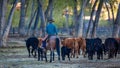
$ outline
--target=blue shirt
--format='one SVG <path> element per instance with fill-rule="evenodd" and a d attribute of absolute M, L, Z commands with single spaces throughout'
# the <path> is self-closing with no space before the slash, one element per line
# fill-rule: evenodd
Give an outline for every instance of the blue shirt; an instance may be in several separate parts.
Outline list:
<path fill-rule="evenodd" d="M 46 31 L 48 35 L 57 35 L 57 31 L 56 27 L 53 23 L 49 23 L 46 27 Z"/>

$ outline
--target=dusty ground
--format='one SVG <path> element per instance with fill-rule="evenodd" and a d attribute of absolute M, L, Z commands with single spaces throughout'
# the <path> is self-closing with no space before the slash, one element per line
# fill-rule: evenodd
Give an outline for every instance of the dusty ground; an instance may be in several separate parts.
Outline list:
<path fill-rule="evenodd" d="M 97 60 L 95 56 L 94 60 L 88 60 L 87 58 L 83 58 L 80 54 L 79 58 L 72 58 L 70 62 L 66 57 L 66 61 L 58 61 L 57 58 L 57 54 L 56 57 L 55 61 L 51 63 L 47 62 L 47 63 L 44 61 L 37 61 L 37 58 L 32 58 L 34 57 L 28 58 L 28 55 L 26 47 L 24 47 L 25 46 L 25 42 L 23 41 L 15 41 L 9 40 L 8 45 L 11 46 L 22 46 L 22 47 L 14 47 L 4 48 L 0 48 L 0 68 L 120 68 L 120 53 L 117 57 L 117 58 L 107 60 L 106 57 L 107 56 L 104 56 L 104 60 Z M 49 52 L 48 54 L 48 61 L 49 59 Z"/>

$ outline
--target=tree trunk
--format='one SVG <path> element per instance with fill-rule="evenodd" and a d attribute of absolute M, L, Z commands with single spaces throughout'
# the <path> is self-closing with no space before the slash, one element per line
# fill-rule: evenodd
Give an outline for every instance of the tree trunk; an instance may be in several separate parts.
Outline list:
<path fill-rule="evenodd" d="M 39 20 L 39 12 L 40 14 L 39 10 L 40 8 L 38 6 L 38 8 L 35 21 L 33 29 L 33 34 L 31 35 L 35 36 L 36 32 L 36 30 Z"/>
<path fill-rule="evenodd" d="M 41 30 L 42 28 L 42 36 L 45 36 L 45 17 L 43 9 L 41 0 L 36 0 L 38 1 L 38 5 L 40 9 L 39 8 L 41 21 L 40 28 Z"/>
<path fill-rule="evenodd" d="M 49 2 L 47 8 L 45 12 L 45 18 L 47 22 L 48 19 L 52 19 L 53 15 L 52 17 L 53 13 L 53 0 L 49 0 Z"/>
<path fill-rule="evenodd" d="M 78 20 L 79 24 L 77 37 L 81 37 L 80 36 L 82 37 L 83 31 L 83 21 L 84 11 L 85 5 L 86 7 L 87 0 L 83 0 L 83 2 L 81 6 L 80 15 L 79 13 Z"/>
<path fill-rule="evenodd" d="M 115 18 L 114 17 L 114 11 L 111 3 L 110 2 L 110 6 L 112 14 L 112 22 L 114 23 Z"/>
<path fill-rule="evenodd" d="M 92 33 L 91 37 L 93 38 L 96 37 L 96 29 L 97 29 L 100 16 L 100 15 L 102 8 L 102 7 L 104 0 L 100 0 L 96 14 L 95 19 L 95 21 L 93 23 Z"/>
<path fill-rule="evenodd" d="M 20 14 L 21 12 L 20 16 L 19 27 L 18 31 L 19 31 L 20 36 L 25 36 L 25 0 L 21 0 L 21 10 Z"/>
<path fill-rule="evenodd" d="M 7 0 L 3 0 L 2 5 L 2 10 L 1 23 L 1 31 L 2 29 L 1 34 L 3 34 L 4 28 L 6 24 L 6 14 L 7 4 Z"/>
<path fill-rule="evenodd" d="M 51 0 L 48 0 L 50 1 L 49 5 L 50 7 L 49 18 L 49 19 L 53 19 L 53 2 L 55 1 Z"/>
<path fill-rule="evenodd" d="M 2 30 L 3 32 L 2 28 L 3 24 L 2 26 L 2 19 L 1 21 L 2 15 L 2 10 L 0 10 L 0 46 L 2 46 L 2 40 L 1 42 L 2 38 Z M 4 0 L 0 0 L 0 9 L 2 9 L 2 1 Z"/>
<path fill-rule="evenodd" d="M 96 0 L 92 8 L 92 10 L 90 18 L 88 25 L 87 31 L 86 34 L 86 38 L 90 38 L 90 34 L 91 28 L 93 25 L 93 17 L 96 11 L 95 8 L 97 4 L 98 0 Z"/>
<path fill-rule="evenodd" d="M 79 23 L 78 22 L 78 18 L 77 5 L 77 0 L 74 0 L 74 11 L 73 9 L 74 13 L 73 11 L 74 14 L 73 19 L 75 30 L 75 35 L 76 37 L 78 33 L 78 29 Z"/>
<path fill-rule="evenodd" d="M 2 43 L 1 41 L 1 46 L 6 46 L 7 39 L 9 32 L 12 22 L 13 15 L 15 10 L 16 5 L 18 1 L 19 0 L 15 0 L 13 4 L 13 6 L 10 11 L 9 17 L 8 18 L 7 25 L 4 31 L 2 37 L 2 41 L 1 39 Z"/>
<path fill-rule="evenodd" d="M 30 34 L 30 29 L 34 19 L 37 14 L 38 9 L 37 9 L 33 12 L 35 13 L 31 16 L 30 21 L 28 27 L 27 35 L 29 36 Z"/>
<path fill-rule="evenodd" d="M 65 28 L 68 35 L 69 33 L 69 18 L 68 9 L 66 9 L 65 12 L 66 13 L 65 16 L 66 17 Z"/>
<path fill-rule="evenodd" d="M 105 5 L 108 13 L 108 21 L 110 21 L 110 13 L 109 8 L 106 2 L 105 1 Z"/>
<path fill-rule="evenodd" d="M 120 2 L 119 5 L 116 18 L 115 22 L 113 24 L 113 30 L 112 37 L 117 38 L 119 37 L 120 23 Z"/>

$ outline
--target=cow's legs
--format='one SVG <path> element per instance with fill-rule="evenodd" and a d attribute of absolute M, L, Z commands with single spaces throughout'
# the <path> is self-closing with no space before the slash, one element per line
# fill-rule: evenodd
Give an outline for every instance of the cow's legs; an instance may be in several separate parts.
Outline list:
<path fill-rule="evenodd" d="M 30 58 L 31 55 L 30 54 L 30 47 L 27 47 L 28 53 Z"/>

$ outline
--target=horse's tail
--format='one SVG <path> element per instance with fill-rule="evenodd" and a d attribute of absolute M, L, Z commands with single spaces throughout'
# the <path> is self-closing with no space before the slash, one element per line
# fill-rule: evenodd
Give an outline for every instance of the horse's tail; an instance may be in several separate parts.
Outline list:
<path fill-rule="evenodd" d="M 60 56 L 60 42 L 59 38 L 56 38 L 56 50 L 59 56 Z"/>

